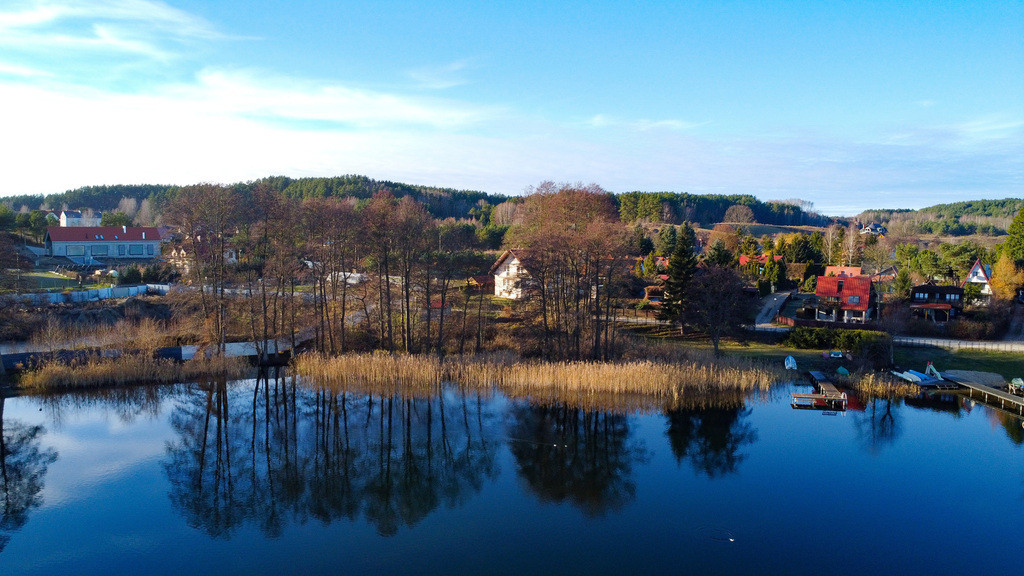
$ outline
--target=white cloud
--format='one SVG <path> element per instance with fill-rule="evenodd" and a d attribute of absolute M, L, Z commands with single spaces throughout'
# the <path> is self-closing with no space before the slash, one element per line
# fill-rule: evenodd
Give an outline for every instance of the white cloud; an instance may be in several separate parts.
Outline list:
<path fill-rule="evenodd" d="M 15 76 L 25 78 L 49 78 L 53 76 L 51 73 L 30 67 L 3 63 L 5 62 L 0 62 L 0 75 Z"/>
<path fill-rule="evenodd" d="M 669 130 L 678 131 L 689 130 L 706 125 L 710 122 L 689 122 L 676 119 L 668 119 L 654 120 L 642 118 L 638 119 L 622 119 L 604 114 L 597 114 L 586 120 L 585 125 L 594 128 L 622 128 L 635 131 Z"/>
<path fill-rule="evenodd" d="M 429 89 L 442 90 L 469 83 L 464 74 L 467 69 L 471 60 L 465 59 L 438 66 L 424 66 L 408 72 L 409 77 L 413 79 L 420 87 Z"/>
<path fill-rule="evenodd" d="M 5 11 L 0 12 L 0 31 L 7 33 L 19 31 L 33 35 L 45 37 L 52 34 L 52 30 L 69 21 L 112 22 L 130 22 L 137 29 L 141 27 L 148 33 L 159 31 L 178 37 L 213 38 L 223 37 L 213 26 L 203 19 L 155 0 L 36 0 L 18 1 L 7 3 Z"/>

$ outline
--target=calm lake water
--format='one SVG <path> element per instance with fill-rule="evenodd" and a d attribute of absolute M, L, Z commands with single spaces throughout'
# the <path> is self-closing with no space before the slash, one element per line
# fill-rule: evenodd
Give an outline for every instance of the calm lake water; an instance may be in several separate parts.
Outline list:
<path fill-rule="evenodd" d="M 836 415 L 791 409 L 787 388 L 705 409 L 591 409 L 447 390 L 439 396 L 412 398 L 323 393 L 274 379 L 226 384 L 136 388 L 99 394 L 9 398 L 3 404 L 3 516 L 0 522 L 0 574 L 538 574 L 882 574 L 1016 574 L 1024 564 L 1024 435 L 1020 420 L 951 395 L 903 402 L 855 402 L 850 411 Z"/>

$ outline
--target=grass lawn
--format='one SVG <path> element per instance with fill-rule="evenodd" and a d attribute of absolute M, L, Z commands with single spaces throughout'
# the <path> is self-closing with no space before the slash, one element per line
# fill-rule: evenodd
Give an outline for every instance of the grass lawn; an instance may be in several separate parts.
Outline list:
<path fill-rule="evenodd" d="M 999 373 L 1008 380 L 1017 377 L 1024 377 L 1024 355 L 1019 353 L 965 350 L 954 351 L 936 348 L 918 348 L 896 347 L 895 352 L 895 360 L 897 365 L 905 369 L 911 369 L 922 371 L 930 360 L 941 371 L 953 369 L 982 371 Z"/>
<path fill-rule="evenodd" d="M 41 289 L 78 287 L 78 281 L 62 276 L 53 272 L 26 272 L 22 274 L 23 280 L 34 281 Z"/>
<path fill-rule="evenodd" d="M 834 371 L 841 362 L 837 360 L 824 359 L 820 350 L 799 349 L 791 348 L 779 345 L 756 343 L 741 344 L 729 341 L 722 341 L 720 348 L 723 355 L 737 357 L 750 358 L 771 363 L 775 362 L 782 365 L 787 356 L 793 356 L 801 372 L 808 370 Z M 701 348 L 712 350 L 711 342 L 693 342 L 686 345 L 690 347 Z"/>

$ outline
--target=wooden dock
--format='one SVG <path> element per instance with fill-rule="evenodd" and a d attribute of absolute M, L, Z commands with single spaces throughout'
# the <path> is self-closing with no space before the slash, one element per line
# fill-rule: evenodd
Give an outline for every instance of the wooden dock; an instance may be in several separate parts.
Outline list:
<path fill-rule="evenodd" d="M 974 400 L 974 393 L 978 393 L 984 403 L 992 405 L 997 405 L 1005 411 L 1012 413 L 1015 409 L 1018 416 L 1024 416 L 1024 397 L 1014 395 L 1002 390 L 997 389 L 989 385 L 974 381 L 968 378 L 956 378 L 946 375 L 946 378 L 955 382 L 961 386 L 968 389 L 968 396 Z"/>
<path fill-rule="evenodd" d="M 827 410 L 845 410 L 847 406 L 847 394 L 838 390 L 836 386 L 830 382 L 825 374 L 817 371 L 809 371 L 808 375 L 813 384 L 818 388 L 820 392 L 811 394 L 801 393 L 792 393 L 792 408 Z"/>

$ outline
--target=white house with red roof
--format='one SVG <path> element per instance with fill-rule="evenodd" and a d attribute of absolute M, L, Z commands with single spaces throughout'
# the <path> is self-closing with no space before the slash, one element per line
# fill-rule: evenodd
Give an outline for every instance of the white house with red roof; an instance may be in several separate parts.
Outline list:
<path fill-rule="evenodd" d="M 975 263 L 967 275 L 964 281 L 961 285 L 961 288 L 965 288 L 967 284 L 975 284 L 981 286 L 981 294 L 986 299 L 991 297 L 992 291 L 990 282 L 991 278 L 991 265 L 982 264 L 979 258 Z"/>
<path fill-rule="evenodd" d="M 47 228 L 44 242 L 47 255 L 54 257 L 66 257 L 75 261 L 81 260 L 86 261 L 96 258 L 141 259 L 152 259 L 160 256 L 161 235 L 156 227 L 56 227 L 52 226 Z"/>

